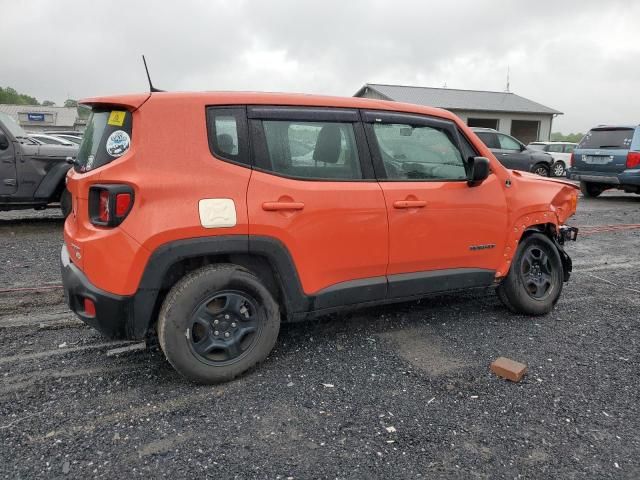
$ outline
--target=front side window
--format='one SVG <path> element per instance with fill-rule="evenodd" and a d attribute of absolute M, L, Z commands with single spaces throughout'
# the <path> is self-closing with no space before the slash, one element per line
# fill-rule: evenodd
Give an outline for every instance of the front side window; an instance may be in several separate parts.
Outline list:
<path fill-rule="evenodd" d="M 449 132 L 428 126 L 413 126 L 406 124 L 381 124 L 377 123 L 373 125 L 373 130 L 378 143 L 382 162 L 388 179 L 403 180 L 466 180 L 466 172 L 462 154 L 451 138 Z"/>
<path fill-rule="evenodd" d="M 286 176 L 313 179 L 338 179 L 342 180 L 363 179 L 354 132 L 353 124 L 348 123 L 277 120 L 262 120 L 268 158 L 269 168 L 273 172 Z"/>
<path fill-rule="evenodd" d="M 521 145 L 514 139 L 506 135 L 502 134 L 498 134 L 499 144 L 500 142 L 500 148 L 504 150 L 512 150 L 521 151 Z"/>

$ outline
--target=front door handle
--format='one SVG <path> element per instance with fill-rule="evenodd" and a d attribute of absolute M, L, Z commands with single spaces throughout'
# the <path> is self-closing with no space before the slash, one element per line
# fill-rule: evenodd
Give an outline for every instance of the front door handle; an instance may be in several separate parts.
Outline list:
<path fill-rule="evenodd" d="M 393 203 L 394 208 L 398 209 L 419 208 L 424 208 L 428 202 L 421 200 L 400 200 Z"/>
<path fill-rule="evenodd" d="M 264 202 L 262 205 L 263 210 L 268 211 L 296 210 L 302 210 L 304 207 L 304 203 L 300 202 Z"/>

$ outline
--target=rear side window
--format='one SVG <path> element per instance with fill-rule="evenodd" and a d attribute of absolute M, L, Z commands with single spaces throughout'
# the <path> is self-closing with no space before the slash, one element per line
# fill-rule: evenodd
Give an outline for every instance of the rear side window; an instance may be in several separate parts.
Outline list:
<path fill-rule="evenodd" d="M 251 164 L 248 139 L 248 130 L 246 116 L 246 111 L 244 107 L 209 107 L 207 110 L 207 120 L 209 144 L 212 154 L 219 158 L 248 166 L 252 165 Z"/>
<path fill-rule="evenodd" d="M 466 171 L 461 152 L 450 137 L 447 131 L 427 126 L 414 126 L 406 124 L 383 124 L 377 123 L 372 126 L 377 140 L 385 171 L 388 179 L 397 180 L 421 180 L 426 179 L 459 180 L 466 179 Z"/>
<path fill-rule="evenodd" d="M 475 132 L 476 134 L 488 148 L 493 149 L 499 149 L 501 148 L 496 134 L 492 132 Z"/>
<path fill-rule="evenodd" d="M 300 178 L 317 179 L 359 180 L 363 178 L 358 153 L 354 130 L 353 123 L 270 120 L 263 120 L 262 124 L 268 157 L 269 170 L 282 175 Z"/>
<path fill-rule="evenodd" d="M 634 133 L 634 129 L 630 128 L 610 128 L 608 129 L 593 129 L 588 132 L 581 141 L 577 148 L 582 149 L 628 149 L 630 148 Z"/>
<path fill-rule="evenodd" d="M 565 153 L 572 153 L 576 147 L 575 146 L 575 145 L 568 144 L 566 145 L 565 146 Z"/>
<path fill-rule="evenodd" d="M 551 146 L 550 144 L 548 151 L 554 153 L 563 153 L 563 148 L 565 147 L 561 144 L 552 144 Z"/>
<path fill-rule="evenodd" d="M 87 172 L 105 165 L 127 153 L 131 145 L 132 123 L 132 113 L 115 107 L 111 109 L 92 109 L 75 163 L 75 170 L 79 172 Z"/>

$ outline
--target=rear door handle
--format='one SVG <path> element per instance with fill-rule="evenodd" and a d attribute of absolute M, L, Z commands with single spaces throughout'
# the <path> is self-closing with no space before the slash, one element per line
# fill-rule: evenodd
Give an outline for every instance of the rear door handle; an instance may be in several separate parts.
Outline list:
<path fill-rule="evenodd" d="M 427 202 L 422 200 L 402 200 L 394 202 L 393 206 L 397 209 L 418 208 L 423 208 L 426 206 Z"/>
<path fill-rule="evenodd" d="M 300 202 L 264 202 L 262 205 L 263 210 L 268 211 L 296 210 L 302 210 L 304 207 L 304 203 Z"/>

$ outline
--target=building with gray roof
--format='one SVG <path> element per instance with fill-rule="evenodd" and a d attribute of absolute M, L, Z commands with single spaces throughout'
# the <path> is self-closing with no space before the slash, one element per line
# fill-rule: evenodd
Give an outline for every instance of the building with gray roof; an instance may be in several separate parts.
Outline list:
<path fill-rule="evenodd" d="M 441 108 L 452 111 L 470 126 L 492 128 L 515 137 L 526 144 L 538 140 L 549 140 L 554 117 L 563 113 L 559 111 L 510 92 L 500 92 L 412 86 L 377 84 L 366 84 L 353 96 L 410 103 Z"/>
<path fill-rule="evenodd" d="M 79 117 L 76 107 L 38 106 L 28 105 L 0 104 L 0 111 L 9 115 L 28 132 L 37 133 L 45 133 L 52 130 L 84 131 L 86 120 Z"/>

